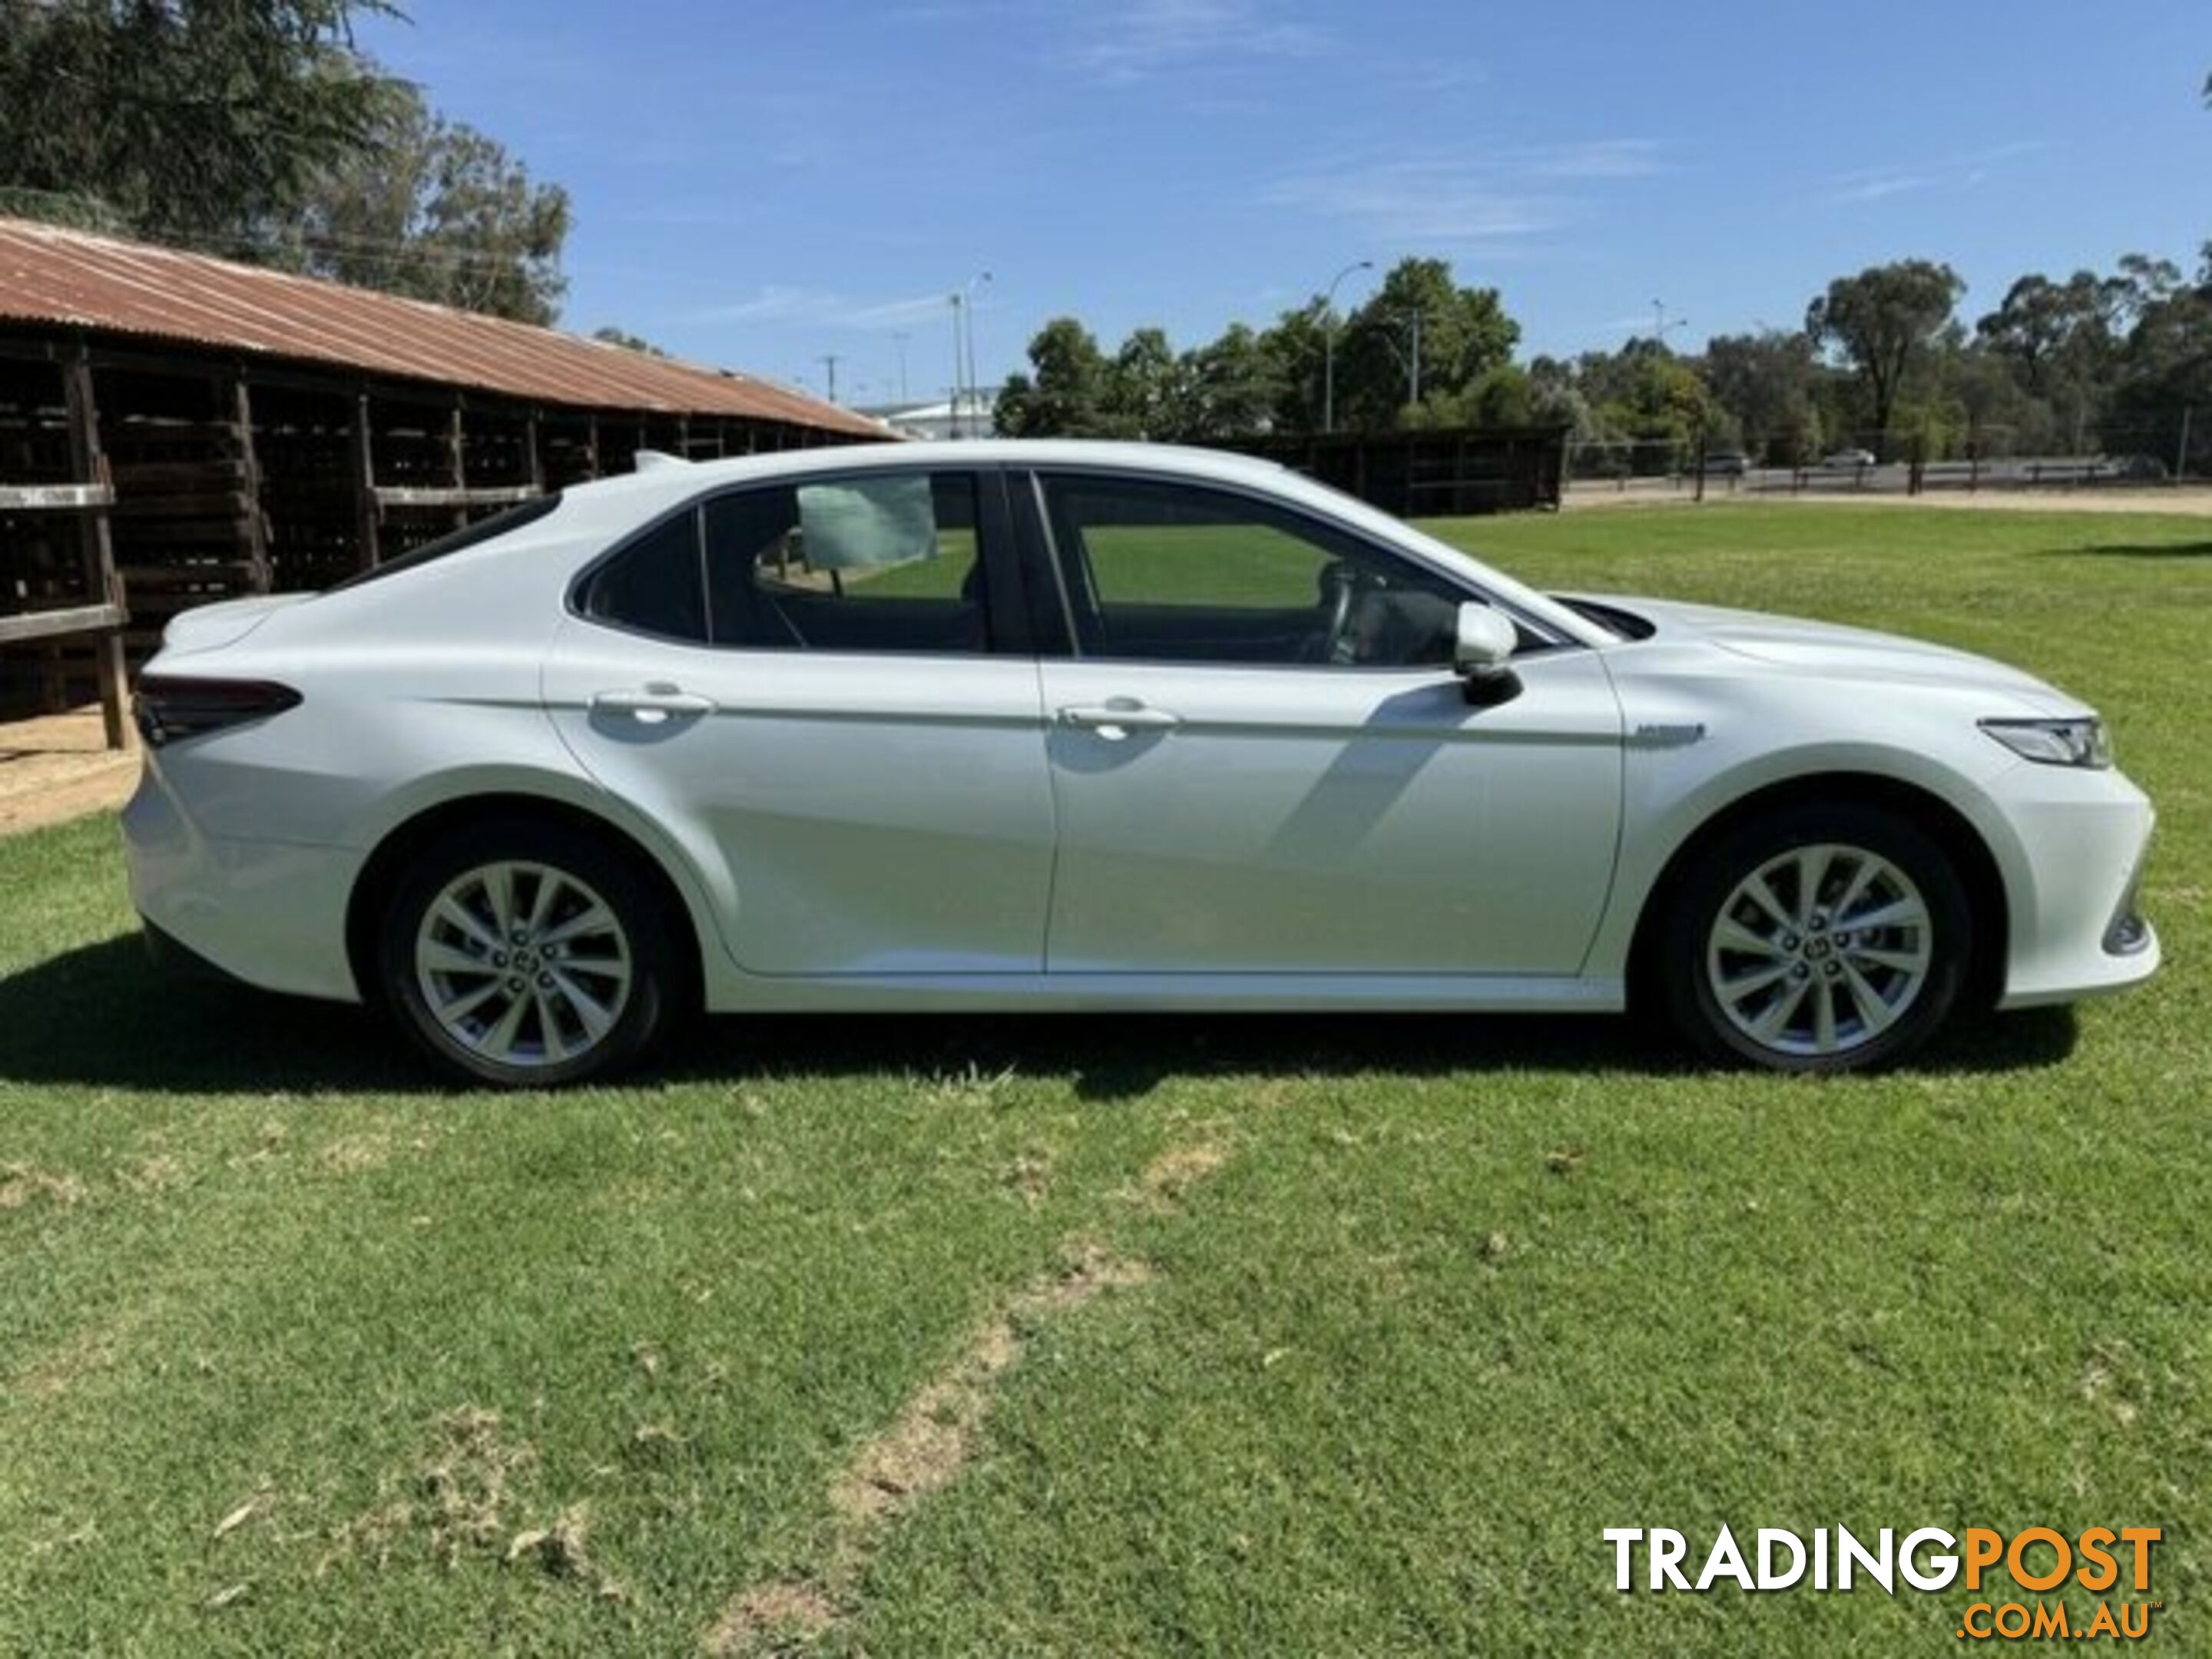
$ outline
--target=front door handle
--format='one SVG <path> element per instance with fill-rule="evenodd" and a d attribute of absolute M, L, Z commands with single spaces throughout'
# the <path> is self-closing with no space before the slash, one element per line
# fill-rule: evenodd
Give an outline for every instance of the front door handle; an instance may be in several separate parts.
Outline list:
<path fill-rule="evenodd" d="M 714 712 L 715 705 L 710 698 L 684 692 L 672 684 L 654 683 L 640 689 L 602 691 L 592 696 L 589 705 L 593 714 L 625 715 L 641 724 L 659 725 L 674 719 L 702 716 Z"/>
<path fill-rule="evenodd" d="M 1058 711 L 1061 723 L 1096 732 L 1103 740 L 1124 741 L 1132 732 L 1166 730 L 1181 725 L 1180 717 L 1170 712 L 1149 707 L 1133 699 L 1115 699 L 1103 705 L 1064 707 Z"/>

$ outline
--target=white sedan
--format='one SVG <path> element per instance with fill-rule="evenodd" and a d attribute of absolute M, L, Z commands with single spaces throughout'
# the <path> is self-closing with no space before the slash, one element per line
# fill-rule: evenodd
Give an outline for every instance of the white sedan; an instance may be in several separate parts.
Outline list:
<path fill-rule="evenodd" d="M 566 1083 L 638 1055 L 684 1011 L 1191 1009 L 1608 1011 L 1649 1005 L 1707 1056 L 1799 1072 L 1893 1062 L 1966 1006 L 2053 1004 L 2143 980 L 2160 951 L 2134 901 L 2153 810 L 2115 769 L 2096 714 L 2026 673 L 1954 651 L 1853 629 L 1653 600 L 1547 597 L 1377 511 L 1271 465 L 1211 452 L 1080 443 L 975 442 L 827 449 L 697 465 L 670 461 L 536 501 L 325 592 L 215 605 L 179 617 L 137 690 L 147 765 L 125 818 L 133 899 L 156 942 L 263 988 L 384 1005 L 437 1061 L 495 1084 Z"/>

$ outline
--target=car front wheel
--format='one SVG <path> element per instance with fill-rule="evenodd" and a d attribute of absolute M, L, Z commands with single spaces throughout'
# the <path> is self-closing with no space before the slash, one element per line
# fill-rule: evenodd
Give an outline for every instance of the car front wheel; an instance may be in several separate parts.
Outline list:
<path fill-rule="evenodd" d="M 1830 1073 L 1875 1067 L 1900 1059 L 1923 1042 L 1949 1016 L 1966 982 L 1973 946 L 1971 915 L 1954 863 L 1937 843 L 1905 818 L 1868 805 L 1788 807 L 1754 819 L 1724 836 L 1694 862 L 1670 908 L 1659 961 L 1662 993 L 1674 1024 L 1706 1054 L 1790 1072 Z"/>
<path fill-rule="evenodd" d="M 386 1000 L 403 1026 L 436 1061 L 472 1080 L 514 1086 L 557 1085 L 598 1074 L 637 1054 L 667 1021 L 673 957 L 658 904 L 627 861 L 592 836 L 562 824 L 516 820 L 477 823 L 446 838 L 415 860 L 393 892 L 381 939 L 381 975 Z"/>

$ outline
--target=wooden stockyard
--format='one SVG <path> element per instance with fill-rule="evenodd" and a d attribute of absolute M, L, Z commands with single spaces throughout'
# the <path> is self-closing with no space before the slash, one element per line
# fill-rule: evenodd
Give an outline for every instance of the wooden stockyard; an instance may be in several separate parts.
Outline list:
<path fill-rule="evenodd" d="M 877 422 L 775 384 L 528 326 L 162 248 L 0 218 L 0 714 L 50 712 L 99 695 L 112 744 L 122 744 L 125 678 L 176 611 L 216 599 L 325 586 L 489 512 L 575 483 L 630 470 L 644 448 L 696 459 L 888 437 Z"/>
<path fill-rule="evenodd" d="M 1569 428 L 1565 424 L 1322 434 L 1264 438 L 1235 447 L 1276 460 L 1400 516 L 1424 517 L 1555 508 L 1562 504 Z"/>

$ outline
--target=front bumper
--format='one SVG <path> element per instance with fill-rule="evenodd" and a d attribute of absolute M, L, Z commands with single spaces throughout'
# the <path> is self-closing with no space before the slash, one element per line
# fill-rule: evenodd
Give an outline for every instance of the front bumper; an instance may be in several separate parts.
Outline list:
<path fill-rule="evenodd" d="M 180 809 L 151 763 L 121 817 L 132 901 L 147 928 L 221 975 L 265 990 L 345 1001 L 360 1001 L 346 948 L 346 908 L 366 854 L 359 851 L 206 835 Z"/>
<path fill-rule="evenodd" d="M 2002 775 L 1992 789 L 2014 839 L 2010 857 L 2002 860 L 2010 904 L 2010 940 L 2000 1008 L 2017 1008 L 2057 1003 L 2137 984 L 2157 970 L 2162 952 L 2155 929 L 2136 909 L 2136 896 L 2154 823 L 2153 806 L 2141 791 L 2118 771 L 2095 771 L 2024 763 Z"/>

